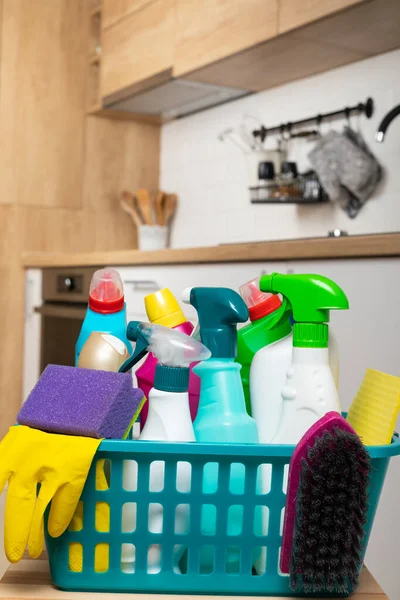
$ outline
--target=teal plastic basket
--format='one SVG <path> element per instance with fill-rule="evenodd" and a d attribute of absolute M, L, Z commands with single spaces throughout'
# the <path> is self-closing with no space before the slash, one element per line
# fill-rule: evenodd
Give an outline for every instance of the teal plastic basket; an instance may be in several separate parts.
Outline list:
<path fill-rule="evenodd" d="M 74 591 L 135 592 L 190 594 L 293 595 L 289 585 L 289 577 L 278 572 L 283 510 L 285 506 L 284 477 L 294 446 L 274 445 L 239 445 L 106 440 L 102 442 L 93 462 L 81 499 L 83 504 L 83 528 L 79 531 L 68 531 L 56 539 L 46 536 L 52 578 L 55 585 L 62 589 Z M 400 442 L 396 434 L 391 445 L 368 447 L 372 460 L 369 495 L 369 511 L 364 542 L 365 553 L 390 457 L 400 454 Z M 156 492 L 148 490 L 151 464 L 155 461 L 165 461 L 164 489 Z M 245 472 L 245 483 L 243 494 L 232 494 L 229 489 L 231 463 L 241 463 Z M 125 460 L 135 460 L 138 466 L 137 491 L 128 491 L 123 488 L 123 464 Z M 136 531 L 123 534 L 121 528 L 123 504 L 133 501 L 137 506 Z M 218 464 L 218 487 L 214 493 L 203 493 L 203 468 L 209 462 Z M 110 531 L 98 532 L 95 527 L 95 512 L 97 502 L 107 502 L 110 508 Z M 148 528 L 149 506 L 152 502 L 163 506 L 163 533 L 151 533 Z M 208 536 L 201 531 L 202 505 L 213 505 L 217 514 L 215 533 Z M 191 492 L 180 492 L 177 488 L 177 469 L 180 460 L 191 464 Z M 136 551 L 135 571 L 127 574 L 120 569 L 122 544 L 134 544 Z M 229 507 L 242 505 L 242 528 L 238 536 L 227 535 Z M 97 461 L 106 459 L 111 484 L 108 490 L 96 490 L 95 470 Z M 154 544 L 160 544 L 162 549 L 161 572 L 149 574 L 147 570 L 148 548 Z M 175 533 L 175 508 L 182 504 L 188 505 L 189 526 L 187 533 Z M 268 493 L 260 494 L 256 485 L 260 465 L 271 464 L 271 486 Z M 95 572 L 95 549 L 98 544 L 107 544 L 109 553 L 108 570 L 104 572 Z M 204 547 L 213 550 L 214 570 L 206 574 L 199 572 L 199 554 Z M 69 569 L 70 544 L 80 544 L 82 551 L 82 571 L 77 573 Z M 226 571 L 226 548 L 240 548 L 240 563 L 238 572 L 230 573 Z M 268 529 L 265 535 L 256 535 L 261 532 L 254 525 L 255 513 L 259 514 L 260 506 L 267 507 Z M 252 569 L 253 551 L 260 552 L 263 547 L 264 566 L 258 574 Z M 181 561 L 179 570 L 174 562 L 174 548 L 180 544 L 187 548 Z"/>

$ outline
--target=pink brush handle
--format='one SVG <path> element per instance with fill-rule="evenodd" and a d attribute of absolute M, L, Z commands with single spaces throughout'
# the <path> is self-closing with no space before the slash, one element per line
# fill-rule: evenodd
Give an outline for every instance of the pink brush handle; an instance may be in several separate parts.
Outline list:
<path fill-rule="evenodd" d="M 309 429 L 304 435 L 298 443 L 295 449 L 290 462 L 286 503 L 284 522 L 282 543 L 280 561 L 280 568 L 283 573 L 290 573 L 290 566 L 296 516 L 296 503 L 301 471 L 301 463 L 303 458 L 307 458 L 308 450 L 314 445 L 317 438 L 321 437 L 324 432 L 332 432 L 334 428 L 339 428 L 354 434 L 356 433 L 349 424 L 339 413 L 331 411 L 326 414 L 313 425 Z"/>

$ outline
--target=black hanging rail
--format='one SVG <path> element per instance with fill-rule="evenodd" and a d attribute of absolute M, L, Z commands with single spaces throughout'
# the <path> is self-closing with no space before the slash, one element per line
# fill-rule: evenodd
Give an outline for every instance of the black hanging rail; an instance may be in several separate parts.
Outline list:
<path fill-rule="evenodd" d="M 286 132 L 290 133 L 294 127 L 300 126 L 313 123 L 320 125 L 323 121 L 345 116 L 347 119 L 352 113 L 365 114 L 367 118 L 371 118 L 374 108 L 374 104 L 373 100 L 370 96 L 365 102 L 361 102 L 353 106 L 349 106 L 339 110 L 316 115 L 312 117 L 291 122 L 283 123 L 279 125 L 267 128 L 262 126 L 252 132 L 254 137 L 259 137 L 262 143 L 266 139 L 267 135 L 273 133 L 280 133 L 282 134 Z"/>

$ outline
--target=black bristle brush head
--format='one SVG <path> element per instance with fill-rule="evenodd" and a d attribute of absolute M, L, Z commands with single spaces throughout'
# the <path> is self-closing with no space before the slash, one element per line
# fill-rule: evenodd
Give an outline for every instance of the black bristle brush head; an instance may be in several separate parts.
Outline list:
<path fill-rule="evenodd" d="M 356 588 L 362 561 L 362 545 L 368 507 L 368 490 L 370 467 L 370 456 L 358 436 L 336 426 L 332 431 L 325 431 L 309 449 L 301 464 L 301 471 L 296 503 L 296 517 L 290 571 L 292 589 L 302 591 L 308 594 L 325 592 L 334 593 L 348 593 Z"/>

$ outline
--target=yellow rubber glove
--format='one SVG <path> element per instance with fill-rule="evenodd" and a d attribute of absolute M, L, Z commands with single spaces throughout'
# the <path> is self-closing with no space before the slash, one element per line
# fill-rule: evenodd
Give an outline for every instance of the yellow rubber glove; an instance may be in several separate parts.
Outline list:
<path fill-rule="evenodd" d="M 110 505 L 106 502 L 97 502 L 95 512 L 95 527 L 98 532 L 110 532 Z M 83 548 L 81 544 L 76 542 L 69 543 L 69 569 L 73 572 L 82 572 L 83 568 Z M 108 570 L 109 566 L 109 545 L 106 543 L 101 543 L 96 545 L 95 554 L 95 572 L 104 572 Z M 109 488 L 104 468 L 105 464 L 105 459 L 96 461 L 96 490 L 108 490 Z M 69 528 L 70 531 L 81 531 L 83 528 L 83 504 L 79 503 L 71 521 Z M 124 440 L 128 438 L 137 415 L 135 415 L 135 418 L 129 426 L 123 438 Z"/>
<path fill-rule="evenodd" d="M 6 555 L 10 562 L 18 562 L 23 555 L 27 545 L 30 557 L 37 558 L 41 554 L 44 544 L 44 513 L 48 505 L 52 501 L 48 524 L 48 529 L 51 536 L 58 537 L 66 530 L 73 516 L 82 492 L 94 456 L 101 440 L 91 438 L 47 433 L 24 426 L 16 426 L 11 428 L 0 444 L 0 493 L 8 480 L 8 488 L 6 501 L 4 543 Z M 42 485 L 37 495 L 38 484 Z"/>
<path fill-rule="evenodd" d="M 104 502 L 97 502 L 95 512 L 95 527 L 98 532 L 110 532 L 110 508 L 108 503 Z M 83 568 L 83 549 L 82 544 L 74 542 L 69 543 L 69 569 L 74 572 L 82 572 Z M 107 543 L 101 543 L 96 545 L 95 554 L 95 572 L 104 572 L 108 570 L 109 566 L 109 548 Z M 96 464 L 96 490 L 107 490 L 109 487 L 104 470 L 104 460 L 98 460 Z M 83 528 L 83 504 L 79 502 L 77 508 L 69 526 L 69 531 L 81 531 Z"/>

